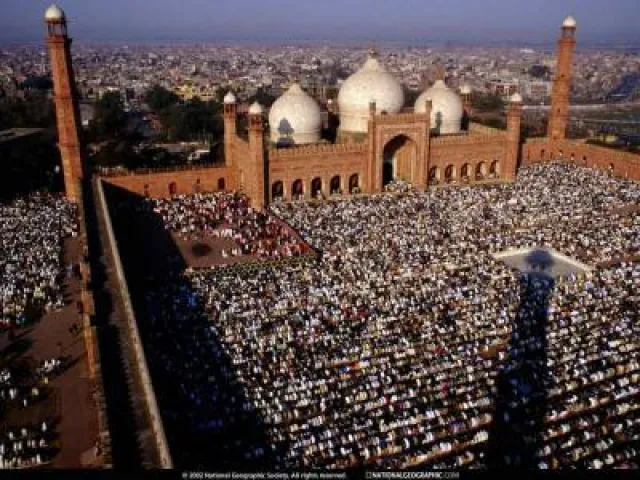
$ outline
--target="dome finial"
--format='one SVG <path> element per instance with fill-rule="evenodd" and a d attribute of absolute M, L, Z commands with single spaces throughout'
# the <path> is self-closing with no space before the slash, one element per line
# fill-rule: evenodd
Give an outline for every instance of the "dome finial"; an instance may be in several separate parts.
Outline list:
<path fill-rule="evenodd" d="M 236 96 L 233 94 L 232 90 L 229 90 L 227 94 L 225 96 L 223 100 L 223 102 L 225 105 L 229 105 L 234 104 L 237 102 Z"/>
<path fill-rule="evenodd" d="M 58 22 L 65 20 L 65 14 L 63 10 L 55 4 L 52 4 L 45 12 L 45 21 Z"/>
<path fill-rule="evenodd" d="M 567 16 L 563 22 L 563 28 L 574 28 L 574 30 L 577 26 L 577 23 L 574 17 L 570 15 L 568 16 Z"/>
<path fill-rule="evenodd" d="M 444 67 L 440 64 L 439 63 L 436 69 L 435 78 L 436 81 L 444 81 L 445 75 L 445 71 Z"/>
<path fill-rule="evenodd" d="M 264 111 L 264 110 L 261 104 L 256 100 L 251 105 L 248 110 L 249 115 L 262 115 Z"/>

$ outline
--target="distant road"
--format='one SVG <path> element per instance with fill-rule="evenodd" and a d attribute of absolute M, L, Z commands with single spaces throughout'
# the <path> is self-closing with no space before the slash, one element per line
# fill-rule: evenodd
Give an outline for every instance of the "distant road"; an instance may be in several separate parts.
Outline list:
<path fill-rule="evenodd" d="M 607 103 L 597 104 L 575 105 L 570 105 L 570 110 L 578 111 L 599 110 L 612 107 L 640 107 L 640 101 L 636 102 L 627 102 Z M 550 105 L 524 105 L 522 110 L 533 111 L 545 111 L 551 109 Z"/>

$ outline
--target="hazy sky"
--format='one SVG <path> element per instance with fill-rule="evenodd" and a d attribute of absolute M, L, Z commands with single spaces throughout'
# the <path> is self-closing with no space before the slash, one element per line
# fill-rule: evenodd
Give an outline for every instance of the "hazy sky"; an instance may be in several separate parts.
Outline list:
<path fill-rule="evenodd" d="M 555 40 L 560 23 L 567 14 L 573 14 L 578 21 L 579 39 L 586 43 L 601 42 L 640 42 L 640 0 L 58 0 L 58 4 L 65 10 L 70 22 L 72 36 L 79 41 L 167 41 L 176 40 L 223 41 L 263 41 L 280 42 L 312 40 L 402 42 L 547 42 Z M 41 41 L 43 36 L 42 17 L 51 0 L 0 0 L 0 41 Z"/>

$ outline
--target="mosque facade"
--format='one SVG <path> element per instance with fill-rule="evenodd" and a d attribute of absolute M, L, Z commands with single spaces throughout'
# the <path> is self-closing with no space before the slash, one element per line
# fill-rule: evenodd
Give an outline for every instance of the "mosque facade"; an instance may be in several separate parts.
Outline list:
<path fill-rule="evenodd" d="M 328 114 L 340 120 L 333 142 L 322 139 L 322 111 L 316 101 L 294 82 L 268 111 L 255 102 L 248 110 L 248 133 L 239 132 L 237 100 L 232 91 L 224 97 L 224 133 L 225 165 L 168 171 L 109 176 L 106 181 L 141 195 L 163 197 L 175 194 L 238 189 L 247 194 L 256 208 L 262 208 L 273 202 L 328 198 L 333 195 L 373 194 L 384 191 L 386 184 L 403 180 L 417 187 L 473 184 L 514 180 L 519 165 L 544 161 L 563 159 L 587 166 L 605 169 L 616 175 L 640 180 L 640 160 L 638 155 L 606 149 L 566 138 L 576 21 L 569 17 L 562 23 L 547 138 L 521 140 L 522 97 L 516 92 L 507 105 L 505 130 L 491 128 L 468 121 L 470 110 L 470 89 L 464 85 L 459 92 L 449 88 L 442 76 L 411 105 L 406 105 L 402 86 L 384 67 L 372 51 L 360 69 L 343 82 L 336 101 L 328 104 Z M 65 14 L 53 5 L 46 13 L 47 39 L 51 56 L 59 139 L 67 196 L 76 200 L 85 171 L 75 87 Z"/>
<path fill-rule="evenodd" d="M 237 112 L 235 96 L 230 92 L 225 99 L 224 113 L 226 165 L 234 168 L 237 176 L 233 181 L 239 189 L 247 193 L 257 207 L 276 201 L 329 198 L 333 194 L 380 193 L 389 182 L 403 181 L 419 187 L 434 185 L 510 180 L 515 178 L 520 140 L 521 97 L 514 94 L 508 107 L 506 131 L 468 123 L 468 91 L 463 95 L 450 89 L 441 78 L 421 94 L 414 105 L 406 107 L 402 86 L 382 65 L 372 51 L 363 66 L 343 83 L 337 98 L 337 108 L 329 112 L 340 118 L 335 143 L 329 143 L 321 139 L 322 120 L 320 107 L 296 82 L 274 103 L 268 114 L 268 134 L 264 134 L 263 119 L 267 117 L 259 104 L 250 107 L 248 141 L 236 132 Z"/>

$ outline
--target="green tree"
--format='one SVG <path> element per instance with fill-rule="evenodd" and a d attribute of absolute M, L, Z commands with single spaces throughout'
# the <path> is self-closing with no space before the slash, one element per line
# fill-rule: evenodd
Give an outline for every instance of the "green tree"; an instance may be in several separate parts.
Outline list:
<path fill-rule="evenodd" d="M 493 111 L 501 111 L 505 106 L 504 102 L 500 96 L 490 93 L 482 93 L 473 94 L 472 99 L 472 106 L 475 110 L 480 111 L 486 112 Z"/>
<path fill-rule="evenodd" d="M 63 185 L 62 176 L 59 169 L 61 164 L 59 151 L 55 144 L 54 132 L 46 132 L 41 135 L 37 135 L 0 145 L 0 158 L 2 159 L 3 173 L 0 177 L 0 199 L 10 198 L 17 194 L 21 194 L 36 190 L 47 190 L 60 191 Z"/>
<path fill-rule="evenodd" d="M 21 128 L 30 127 L 50 128 L 55 126 L 55 111 L 53 103 L 44 93 L 37 90 L 26 92 L 25 98 L 0 98 L 0 130 L 17 127 Z"/>
<path fill-rule="evenodd" d="M 119 92 L 107 92 L 96 102 L 95 109 L 95 115 L 93 125 L 93 131 L 90 137 L 94 140 L 101 140 L 118 137 L 123 132 L 126 121 L 126 116 L 124 111 L 121 97 Z"/>
<path fill-rule="evenodd" d="M 258 88 L 257 92 L 248 99 L 250 104 L 257 101 L 264 107 L 269 107 L 276 101 L 276 97 L 272 95 L 262 88 Z"/>
<path fill-rule="evenodd" d="M 180 98 L 173 92 L 159 85 L 155 85 L 145 93 L 145 101 L 154 112 L 159 112 L 179 102 Z"/>
<path fill-rule="evenodd" d="M 176 104 L 160 112 L 159 113 L 159 118 L 167 134 L 168 140 L 173 141 L 201 140 L 206 139 L 212 142 L 221 138 L 223 134 L 222 105 L 216 101 L 204 102 L 197 97 L 183 104 Z"/>

